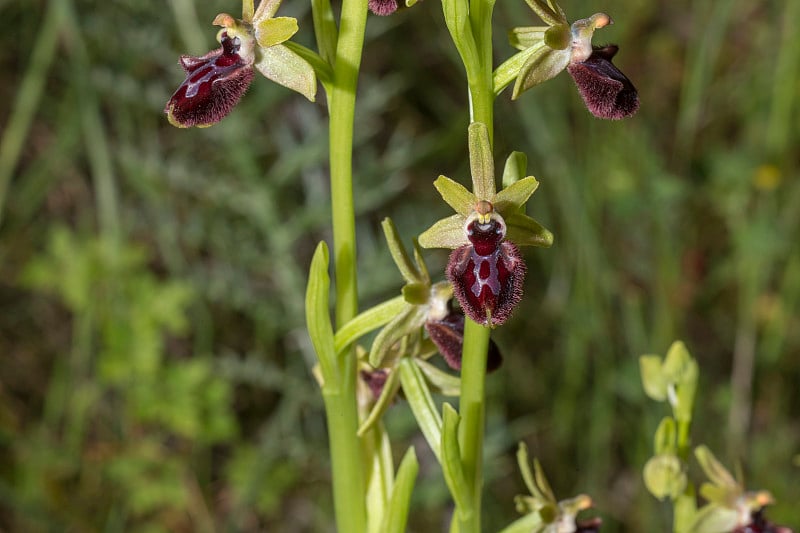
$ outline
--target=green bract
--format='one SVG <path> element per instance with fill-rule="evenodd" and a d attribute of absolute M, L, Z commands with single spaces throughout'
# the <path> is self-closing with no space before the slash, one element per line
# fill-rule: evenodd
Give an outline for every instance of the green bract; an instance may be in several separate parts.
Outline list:
<path fill-rule="evenodd" d="M 496 192 L 493 160 L 486 125 L 476 122 L 469 126 L 469 142 L 470 164 L 474 192 L 470 192 L 460 184 L 445 176 L 439 176 L 434 184 L 444 200 L 455 210 L 457 214 L 440 220 L 419 236 L 419 244 L 426 248 L 444 248 L 455 249 L 469 243 L 465 229 L 468 217 L 476 212 L 480 202 L 487 202 L 493 206 L 494 211 L 502 216 L 507 226 L 507 239 L 522 247 L 527 245 L 549 247 L 553 241 L 552 233 L 520 211 L 538 186 L 538 182 L 532 175 L 517 181 L 500 191 Z M 524 172 L 519 169 L 520 155 L 515 152 L 509 158 L 506 164 L 508 173 Z"/>

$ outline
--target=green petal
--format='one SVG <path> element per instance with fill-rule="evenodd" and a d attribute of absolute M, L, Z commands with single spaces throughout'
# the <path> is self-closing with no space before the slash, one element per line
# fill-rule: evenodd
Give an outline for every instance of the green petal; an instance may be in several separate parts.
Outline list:
<path fill-rule="evenodd" d="M 473 122 L 469 127 L 468 133 L 469 141 L 470 166 L 473 183 L 473 193 L 477 200 L 482 200 L 493 201 L 496 192 L 494 170 L 493 158 L 491 146 L 486 125 L 480 122 Z"/>
<path fill-rule="evenodd" d="M 465 244 L 469 243 L 464 230 L 465 217 L 459 214 L 447 218 L 439 220 L 431 227 L 420 235 L 418 241 L 423 248 L 444 248 L 455 249 Z"/>
<path fill-rule="evenodd" d="M 317 87 L 315 71 L 311 65 L 295 53 L 282 44 L 280 44 L 267 48 L 260 48 L 260 56 L 255 66 L 265 77 L 281 85 L 298 92 L 313 102 L 315 98 Z"/>
<path fill-rule="evenodd" d="M 296 18 L 286 17 L 264 19 L 255 25 L 255 34 L 257 41 L 261 47 L 266 48 L 282 43 L 292 37 L 299 30 Z"/>
<path fill-rule="evenodd" d="M 529 246 L 550 247 L 553 242 L 553 234 L 533 219 L 521 213 L 517 212 L 507 217 L 504 217 L 507 227 L 507 239 L 519 246 Z"/>
<path fill-rule="evenodd" d="M 513 90 L 512 99 L 516 99 L 525 91 L 537 85 L 554 77 L 559 73 L 566 68 L 570 60 L 570 53 L 569 49 L 561 50 L 555 50 L 549 47 L 545 46 L 532 55 L 521 68 Z"/>
<path fill-rule="evenodd" d="M 434 182 L 435 187 L 445 201 L 459 214 L 465 217 L 472 213 L 477 202 L 476 196 L 459 183 L 441 174 Z"/>
<path fill-rule="evenodd" d="M 518 211 L 527 201 L 537 188 L 539 183 L 532 175 L 521 180 L 517 181 L 497 194 L 494 200 L 494 207 L 504 218 Z"/>
<path fill-rule="evenodd" d="M 519 50 L 525 50 L 533 46 L 544 42 L 545 37 L 545 33 L 549 28 L 546 26 L 539 26 L 535 27 L 521 27 L 513 28 L 509 33 L 509 41 L 511 45 Z"/>

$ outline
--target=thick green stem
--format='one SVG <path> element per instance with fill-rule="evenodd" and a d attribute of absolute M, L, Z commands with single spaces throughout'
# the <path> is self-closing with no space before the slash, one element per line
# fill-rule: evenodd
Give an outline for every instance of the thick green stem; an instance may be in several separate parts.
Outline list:
<path fill-rule="evenodd" d="M 329 135 L 332 219 L 334 244 L 333 249 L 336 294 L 335 313 L 336 323 L 339 328 L 357 314 L 356 244 L 352 168 L 353 136 L 356 92 L 365 32 L 367 9 L 367 0 L 343 0 L 332 80 L 328 94 L 330 120 Z M 341 382 L 336 393 L 324 395 L 328 426 L 332 467 L 334 500 L 337 528 L 340 532 L 364 533 L 366 526 L 366 487 L 361 442 L 357 435 L 358 415 L 356 400 L 356 358 L 353 350 L 348 350 L 339 362 L 339 374 Z"/>
<path fill-rule="evenodd" d="M 472 492 L 473 504 L 473 514 L 459 523 L 459 533 L 479 533 L 481 529 L 481 506 L 483 482 L 482 461 L 485 418 L 485 388 L 486 366 L 490 329 L 467 319 L 465 331 L 462 361 L 460 412 L 462 419 L 460 426 L 460 445 L 465 476 Z M 470 23 L 477 46 L 480 64 L 467 69 L 470 95 L 470 114 L 472 121 L 485 123 L 491 143 L 493 136 L 493 108 L 494 102 L 492 56 L 491 23 L 493 3 L 485 0 L 470 0 Z"/>

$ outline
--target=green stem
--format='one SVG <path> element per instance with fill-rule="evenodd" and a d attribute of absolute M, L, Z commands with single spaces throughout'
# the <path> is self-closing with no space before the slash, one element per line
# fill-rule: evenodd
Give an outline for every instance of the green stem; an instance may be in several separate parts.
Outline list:
<path fill-rule="evenodd" d="M 341 327 L 357 314 L 357 287 L 355 217 L 352 178 L 352 161 L 355 99 L 367 17 L 367 0 L 343 0 L 332 80 L 328 96 L 330 118 L 329 133 L 332 220 L 334 244 L 333 249 L 336 295 L 335 314 L 337 328 Z M 338 532 L 364 533 L 366 526 L 366 485 L 361 442 L 357 435 L 358 417 L 356 398 L 356 354 L 351 348 L 338 361 L 341 382 L 333 394 L 329 393 L 324 396 L 329 435 L 333 482 L 334 504 Z"/>
<path fill-rule="evenodd" d="M 463 469 L 472 493 L 473 513 L 459 523 L 459 533 L 479 533 L 481 529 L 481 504 L 483 483 L 482 462 L 485 419 L 485 386 L 486 366 L 490 329 L 467 319 L 466 323 L 462 359 L 460 411 L 462 419 L 460 426 L 460 441 Z M 492 59 L 491 20 L 493 2 L 485 0 L 470 0 L 470 24 L 478 50 L 479 64 L 467 69 L 470 95 L 470 115 L 473 121 L 483 122 L 487 127 L 491 143 L 493 136 L 493 110 L 494 100 Z"/>

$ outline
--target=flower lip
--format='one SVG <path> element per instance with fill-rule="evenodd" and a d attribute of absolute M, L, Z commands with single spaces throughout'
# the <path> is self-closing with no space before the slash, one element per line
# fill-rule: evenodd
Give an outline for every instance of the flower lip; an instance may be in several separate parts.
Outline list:
<path fill-rule="evenodd" d="M 629 79 L 612 63 L 612 59 L 618 51 L 618 46 L 612 44 L 593 47 L 591 55 L 583 61 L 574 62 L 567 66 L 567 70 L 573 78 L 587 107 L 592 114 L 599 118 L 616 120 L 629 117 L 636 113 L 639 107 L 639 99 L 637 90 Z"/>

